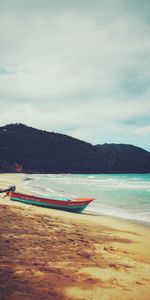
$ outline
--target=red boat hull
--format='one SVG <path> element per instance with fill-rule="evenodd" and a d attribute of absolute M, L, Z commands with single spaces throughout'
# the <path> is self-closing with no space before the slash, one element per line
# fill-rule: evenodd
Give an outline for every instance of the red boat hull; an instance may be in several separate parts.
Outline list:
<path fill-rule="evenodd" d="M 59 198 L 57 199 L 48 198 L 42 197 L 38 197 L 33 195 L 29 195 L 20 193 L 11 192 L 10 195 L 10 200 L 15 201 L 16 201 L 28 204 L 40 206 L 50 208 L 63 210 L 73 212 L 81 212 L 86 208 L 88 204 L 94 200 L 94 198 L 73 198 L 61 200 Z"/>

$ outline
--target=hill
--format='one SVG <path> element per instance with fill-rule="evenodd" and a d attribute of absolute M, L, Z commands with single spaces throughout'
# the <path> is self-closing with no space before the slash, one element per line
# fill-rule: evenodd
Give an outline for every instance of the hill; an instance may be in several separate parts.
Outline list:
<path fill-rule="evenodd" d="M 93 145 L 75 138 L 62 134 L 40 130 L 21 124 L 10 124 L 0 128 L 0 172 L 13 172 L 36 173 L 150 173 L 150 152 L 132 145 L 116 144 Z"/>

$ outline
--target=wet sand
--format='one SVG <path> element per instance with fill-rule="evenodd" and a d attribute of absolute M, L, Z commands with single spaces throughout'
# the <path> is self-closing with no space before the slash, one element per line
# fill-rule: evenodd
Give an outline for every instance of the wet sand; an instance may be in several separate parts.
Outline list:
<path fill-rule="evenodd" d="M 109 217 L 70 213 L 27 205 L 10 201 L 9 198 L 0 198 L 0 300 L 65 300 L 77 299 L 92 300 L 150 300 L 150 231 L 148 227 Z M 0 182 L 5 181 L 16 185 L 18 191 L 25 191 L 22 181 L 22 176 L 18 174 L 0 174 Z"/>

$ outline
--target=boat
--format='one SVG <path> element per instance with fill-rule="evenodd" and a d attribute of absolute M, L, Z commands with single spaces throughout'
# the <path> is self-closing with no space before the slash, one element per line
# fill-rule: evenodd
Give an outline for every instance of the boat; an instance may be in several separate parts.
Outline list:
<path fill-rule="evenodd" d="M 46 196 L 46 197 L 39 195 L 41 196 L 30 195 L 12 191 L 9 192 L 10 198 L 10 200 L 24 203 L 39 206 L 49 208 L 57 209 L 72 212 L 77 212 L 77 213 L 81 212 L 86 208 L 88 204 L 94 200 L 96 198 L 72 198 L 68 197 L 66 198 L 62 198 L 56 197 L 58 198 L 52 197 Z"/>

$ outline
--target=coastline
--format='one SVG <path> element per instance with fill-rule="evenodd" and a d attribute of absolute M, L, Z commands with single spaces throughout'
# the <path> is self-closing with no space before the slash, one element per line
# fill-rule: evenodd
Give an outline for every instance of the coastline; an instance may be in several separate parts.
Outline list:
<path fill-rule="evenodd" d="M 149 253 L 150 245 L 150 231 L 149 227 L 142 224 L 117 218 L 99 215 L 66 213 L 67 212 L 37 207 L 11 201 L 7 198 L 0 199 L 1 221 L 1 238 L 0 245 L 1 249 L 0 266 L 1 295 L 3 299 L 19 300 L 26 299 L 79 299 L 105 300 L 109 299 L 116 300 L 141 299 L 148 300 L 150 297 L 150 257 Z M 17 185 L 17 191 L 26 192 L 25 186 L 23 184 L 23 178 L 21 174 L 0 174 L 0 182 L 5 181 Z M 25 286 L 28 282 L 29 290 Z M 7 276 L 9 281 L 5 282 Z"/>

